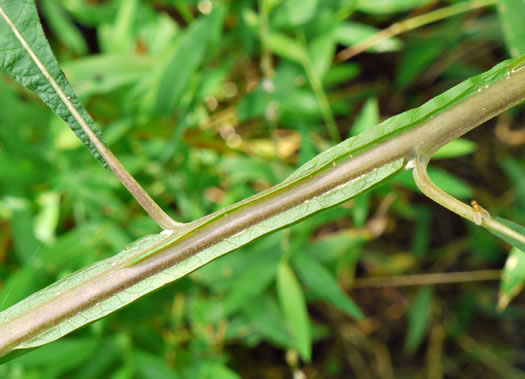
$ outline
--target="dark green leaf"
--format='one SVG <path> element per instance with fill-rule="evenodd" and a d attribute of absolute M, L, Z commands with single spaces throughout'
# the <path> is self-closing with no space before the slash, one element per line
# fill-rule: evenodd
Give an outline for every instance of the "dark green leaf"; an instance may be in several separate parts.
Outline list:
<path fill-rule="evenodd" d="M 222 24 L 225 14 L 224 8 L 215 6 L 213 12 L 209 15 L 197 21 L 177 39 L 176 43 L 172 48 L 173 51 L 168 61 L 163 65 L 152 94 L 155 100 L 153 108 L 154 112 L 164 115 L 170 114 L 180 101 L 197 69 L 201 66 L 210 50 L 209 49 L 210 43 L 215 39 Z"/>
<path fill-rule="evenodd" d="M 271 283 L 275 275 L 275 262 L 270 262 L 271 264 L 260 266 L 256 266 L 253 268 L 245 271 L 241 276 L 237 278 L 234 288 L 226 298 L 224 302 L 224 308 L 225 316 L 240 308 L 245 304 L 251 302 L 254 298 L 262 293 Z"/>
<path fill-rule="evenodd" d="M 426 334 L 429 324 L 431 316 L 433 297 L 433 289 L 429 286 L 424 288 L 420 289 L 413 304 L 410 309 L 408 315 L 408 332 L 405 343 L 405 347 L 409 352 L 413 352 L 417 351 Z"/>
<path fill-rule="evenodd" d="M 92 143 L 71 111 L 67 106 L 65 100 L 60 97 L 43 70 L 47 71 L 48 75 L 54 79 L 61 90 L 92 131 L 103 141 L 101 132 L 78 99 L 59 66 L 51 50 L 41 27 L 36 8 L 33 0 L 22 0 L 18 1 L 0 0 L 0 7 L 1 14 L 0 21 L 0 69 L 24 86 L 33 91 L 56 113 L 65 120 L 77 135 L 88 147 L 94 156 L 107 168 L 106 163 Z"/>
<path fill-rule="evenodd" d="M 293 260 L 294 266 L 297 270 L 299 275 L 309 290 L 316 294 L 316 296 L 326 300 L 339 309 L 351 316 L 357 319 L 363 319 L 364 315 L 359 308 L 341 288 L 331 273 L 325 267 L 315 260 L 304 254 L 296 254 Z"/>
<path fill-rule="evenodd" d="M 370 97 L 366 102 L 362 108 L 357 118 L 352 127 L 350 135 L 355 136 L 379 124 L 379 119 L 380 115 L 379 110 L 379 105 L 376 97 Z"/>

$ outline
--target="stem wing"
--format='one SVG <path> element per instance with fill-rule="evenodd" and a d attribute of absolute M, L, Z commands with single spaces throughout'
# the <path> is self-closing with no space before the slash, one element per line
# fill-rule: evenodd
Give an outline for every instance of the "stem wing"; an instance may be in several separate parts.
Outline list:
<path fill-rule="evenodd" d="M 165 236 L 161 234 L 149 236 L 132 244 L 119 254 L 77 272 L 34 294 L 0 313 L 0 356 L 7 353 L 1 350 L 3 342 L 2 331 L 7 329 L 12 331 L 11 336 L 4 337 L 17 339 L 14 334 L 26 335 L 31 332 L 11 325 L 18 318 L 45 318 L 54 313 L 58 312 L 51 321 L 38 330 L 33 332 L 33 336 L 10 347 L 9 351 L 32 348 L 51 342 L 93 321 L 101 318 L 153 291 L 198 269 L 209 262 L 246 244 L 255 239 L 291 224 L 321 210 L 343 202 L 381 182 L 397 172 L 402 168 L 404 160 L 400 159 L 361 176 L 335 190 L 304 203 L 252 226 L 201 251 L 158 273 L 148 273 L 148 268 L 140 263 L 144 257 L 149 257 L 152 251 L 175 249 L 178 241 L 195 232 L 198 226 L 175 237 Z M 108 296 L 100 297 L 101 288 L 108 288 Z M 15 356 L 7 355 L 1 359 L 5 361 Z M 126 263 L 140 261 L 132 266 Z M 85 296 L 86 301 L 79 300 Z M 24 326 L 30 324 L 23 321 Z M 143 261 L 146 266 L 149 261 Z"/>

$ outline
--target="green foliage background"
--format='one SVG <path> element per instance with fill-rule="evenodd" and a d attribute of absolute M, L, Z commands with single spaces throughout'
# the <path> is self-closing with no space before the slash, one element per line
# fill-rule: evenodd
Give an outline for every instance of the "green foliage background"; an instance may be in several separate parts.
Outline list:
<path fill-rule="evenodd" d="M 243 199 L 285 179 L 294 169 L 336 142 L 377 124 L 380 120 L 419 105 L 470 76 L 481 73 L 512 54 L 522 53 L 523 27 L 506 7 L 516 6 L 512 0 L 452 17 L 388 40 L 347 62 L 333 63 L 335 54 L 392 23 L 458 2 L 417 0 L 356 2 L 349 0 L 240 0 L 233 1 L 41 0 L 37 1 L 47 36 L 72 86 L 100 127 L 114 152 L 164 209 L 180 221 L 191 221 Z M 524 298 L 518 296 L 504 312 L 496 312 L 498 283 L 478 280 L 498 277 L 510 246 L 420 196 L 408 172 L 342 206 L 325 211 L 291 228 L 270 235 L 212 263 L 191 275 L 69 336 L 0 367 L 1 377 L 231 378 L 288 377 L 300 370 L 309 378 L 372 377 L 483 377 L 518 376 L 525 367 Z M 119 251 L 131 241 L 159 230 L 117 181 L 92 158 L 63 121 L 49 111 L 37 97 L 3 76 L 0 85 L 0 310 L 65 275 Z M 492 213 L 525 224 L 525 136 L 514 127 L 524 123 L 523 109 L 516 108 L 443 150 L 430 173 L 442 188 L 465 202 L 475 198 Z M 368 278 L 443 272 L 466 271 L 467 283 L 398 287 L 395 279 L 385 288 L 375 288 Z"/>

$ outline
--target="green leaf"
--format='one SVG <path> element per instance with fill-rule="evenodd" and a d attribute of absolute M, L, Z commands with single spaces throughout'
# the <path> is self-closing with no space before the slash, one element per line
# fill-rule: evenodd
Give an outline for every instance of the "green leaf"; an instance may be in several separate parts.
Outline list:
<path fill-rule="evenodd" d="M 420 289 L 417 295 L 414 303 L 410 308 L 408 315 L 408 332 L 405 343 L 405 349 L 412 353 L 417 351 L 422 341 L 426 334 L 429 325 L 431 314 L 433 298 L 433 289 L 430 287 L 425 287 Z"/>
<path fill-rule="evenodd" d="M 312 63 L 313 69 L 319 78 L 323 78 L 332 64 L 333 58 L 335 51 L 335 43 L 332 30 L 329 30 L 317 36 L 309 43 L 308 50 Z"/>
<path fill-rule="evenodd" d="M 311 329 L 305 299 L 301 288 L 294 273 L 288 263 L 282 262 L 279 267 L 277 279 L 277 290 L 280 304 L 289 327 L 294 337 L 294 344 L 303 360 L 310 361 L 311 357 Z"/>
<path fill-rule="evenodd" d="M 359 308 L 340 287 L 337 281 L 325 267 L 315 260 L 305 254 L 296 254 L 293 259 L 294 266 L 297 270 L 300 277 L 310 291 L 311 291 L 318 297 L 326 300 L 339 309 L 351 316 L 359 320 L 363 319 L 364 315 Z"/>
<path fill-rule="evenodd" d="M 521 251 L 525 251 L 525 244 L 521 241 L 514 238 L 506 234 L 500 232 L 491 228 L 488 228 L 489 232 L 497 236 Z M 525 227 L 500 217 L 495 217 L 495 220 L 506 226 L 522 236 L 525 236 Z"/>
<path fill-rule="evenodd" d="M 114 22 L 116 10 L 118 8 L 119 2 L 115 1 L 93 4 L 88 2 L 73 0 L 75 1 L 68 1 L 62 2 L 65 8 L 73 14 L 74 18 L 83 24 L 94 27 L 109 23 Z"/>
<path fill-rule="evenodd" d="M 102 54 L 68 62 L 63 64 L 63 68 L 79 96 L 85 99 L 94 94 L 104 94 L 114 90 L 122 86 L 136 82 L 150 72 L 155 65 L 155 58 L 135 55 Z"/>
<path fill-rule="evenodd" d="M 241 377 L 221 362 L 208 362 L 203 370 L 201 378 L 206 379 L 241 379 Z"/>
<path fill-rule="evenodd" d="M 407 46 L 403 53 L 402 60 L 395 78 L 396 87 L 403 88 L 411 83 L 422 73 L 436 61 L 454 43 L 457 38 L 450 32 L 448 38 L 441 36 L 417 40 Z"/>
<path fill-rule="evenodd" d="M 79 338 L 75 339 L 69 339 L 56 342 L 30 352 L 28 354 L 18 358 L 17 363 L 29 368 L 40 368 L 41 372 L 47 372 L 48 375 L 41 375 L 49 377 L 59 377 L 70 370 L 87 361 L 91 356 L 95 354 L 99 346 L 99 341 L 93 338 Z"/>
<path fill-rule="evenodd" d="M 516 57 L 525 53 L 525 25 L 524 21 L 525 9 L 525 2 L 522 0 L 499 0 L 497 3 L 498 12 L 507 48 L 511 55 L 511 56 Z"/>
<path fill-rule="evenodd" d="M 429 251 L 428 247 L 430 242 L 432 230 L 431 226 L 432 222 L 431 211 L 426 207 L 412 207 L 416 211 L 414 214 L 415 220 L 415 229 L 413 233 L 412 249 L 411 250 L 414 255 L 419 258 L 424 256 Z"/>
<path fill-rule="evenodd" d="M 29 201 L 22 198 L 13 198 L 10 202 L 12 214 L 11 221 L 13 231 L 13 235 L 15 243 L 15 251 L 19 262 L 24 263 L 31 263 L 42 246 L 43 245 L 36 237 L 33 232 L 34 226 L 34 216 Z"/>
<path fill-rule="evenodd" d="M 137 0 L 128 0 L 126 1 L 120 1 L 119 8 L 114 22 L 110 25 L 106 24 L 101 26 L 99 30 L 100 35 L 99 39 L 102 51 L 114 53 L 124 53 L 133 51 L 135 47 L 135 37 L 133 34 L 133 25 L 138 12 L 138 4 Z"/>
<path fill-rule="evenodd" d="M 254 325 L 256 331 L 262 334 L 274 343 L 287 348 L 293 347 L 292 338 L 290 331 L 286 327 L 278 306 L 271 296 L 265 294 L 257 299 L 259 300 L 245 305 L 243 310 L 250 322 L 250 323 Z"/>
<path fill-rule="evenodd" d="M 48 243 L 54 242 L 55 236 L 55 231 L 57 227 L 59 219 L 60 203 L 60 194 L 56 192 L 45 192 L 40 195 L 38 200 L 40 207 L 40 212 L 36 215 L 34 224 L 35 236 L 41 241 Z"/>
<path fill-rule="evenodd" d="M 510 252 L 503 270 L 500 284 L 498 304 L 497 308 L 500 312 L 504 310 L 512 299 L 520 293 L 525 282 L 525 252 L 515 247 Z"/>
<path fill-rule="evenodd" d="M 366 102 L 362 108 L 358 116 L 351 129 L 351 135 L 354 136 L 359 134 L 370 128 L 371 128 L 379 124 L 380 113 L 379 112 L 379 105 L 376 97 L 370 97 Z"/>
<path fill-rule="evenodd" d="M 470 154 L 476 151 L 476 145 L 474 142 L 461 138 L 452 141 L 440 149 L 432 155 L 432 159 L 445 159 L 454 158 Z"/>
<path fill-rule="evenodd" d="M 160 357 L 146 352 L 140 351 L 133 351 L 133 360 L 137 371 L 138 377 L 146 379 L 168 379 L 175 378 L 175 379 L 179 377 L 173 369 Z"/>
<path fill-rule="evenodd" d="M 340 64 L 330 67 L 329 70 L 323 78 L 323 86 L 328 87 L 335 86 L 349 81 L 358 76 L 361 71 L 358 64 L 352 63 L 340 63 Z"/>
<path fill-rule="evenodd" d="M 285 58 L 302 65 L 307 59 L 307 53 L 300 44 L 299 44 L 293 39 L 281 33 L 273 32 L 268 34 L 266 41 L 269 49 L 281 57 Z"/>
<path fill-rule="evenodd" d="M 409 11 L 409 10 L 420 7 L 435 0 L 367 0 L 365 1 L 358 1 L 357 9 L 363 12 L 374 14 L 386 14 Z"/>
<path fill-rule="evenodd" d="M 269 262 L 272 263 L 262 266 L 256 266 L 253 268 L 245 271 L 241 276 L 237 278 L 235 285 L 233 289 L 224 301 L 224 311 L 225 315 L 228 315 L 240 308 L 257 296 L 261 294 L 271 283 L 275 275 L 275 266 L 274 262 Z"/>
<path fill-rule="evenodd" d="M 83 129 L 80 122 L 84 122 L 104 144 L 102 134 L 77 97 L 60 68 L 50 48 L 41 26 L 35 5 L 33 0 L 22 0 L 18 1 L 0 0 L 0 69 L 22 85 L 33 91 L 56 113 L 67 122 L 75 133 L 89 149 L 94 156 L 108 169 L 108 166 Z M 74 113 L 74 109 L 78 114 L 78 118 Z"/>
<path fill-rule="evenodd" d="M 354 22 L 344 22 L 337 26 L 335 33 L 335 37 L 336 41 L 345 46 L 353 46 L 365 40 L 371 36 L 377 34 L 381 30 L 371 26 Z M 403 45 L 402 41 L 394 37 L 389 38 L 381 41 L 368 49 L 367 51 L 372 52 L 380 53 L 382 52 L 397 51 L 401 49 Z"/>
<path fill-rule="evenodd" d="M 354 222 L 354 227 L 359 228 L 364 226 L 368 218 L 370 212 L 371 202 L 371 198 L 370 193 L 365 193 L 355 198 L 355 202 L 351 210 L 352 218 L 353 224 Z"/>
<path fill-rule="evenodd" d="M 175 45 L 171 49 L 172 51 L 167 62 L 162 62 L 156 75 L 156 82 L 149 96 L 148 100 L 151 104 L 155 113 L 163 115 L 170 114 L 179 103 L 197 70 L 202 64 L 207 56 L 211 42 L 216 38 L 222 25 L 223 20 L 225 16 L 225 10 L 223 7 L 215 6 L 211 14 L 197 21 L 175 41 Z"/>
<path fill-rule="evenodd" d="M 36 265 L 43 266 L 52 271 L 63 268 L 66 264 L 71 265 L 74 260 L 80 258 L 84 255 L 89 253 L 93 249 L 100 244 L 105 228 L 95 224 L 84 224 L 67 233 L 63 234 L 53 243 L 42 247 L 35 255 L 34 260 Z"/>
<path fill-rule="evenodd" d="M 40 0 L 41 6 L 47 20 L 56 37 L 66 46 L 72 50 L 75 54 L 83 55 L 87 53 L 88 47 L 81 32 L 78 29 L 69 16 L 61 3 L 53 0 Z"/>
<path fill-rule="evenodd" d="M 81 366 L 75 369 L 75 379 L 87 379 L 107 376 L 110 371 L 111 373 L 112 367 L 118 366 L 122 358 L 122 351 L 118 345 L 117 338 L 107 338 L 103 340 L 98 339 L 96 351 L 90 358 L 90 359 Z M 96 361 L 96 365 L 92 363 Z"/>
<path fill-rule="evenodd" d="M 281 3 L 272 13 L 272 26 L 279 27 L 294 27 L 305 23 L 311 20 L 315 16 L 318 4 L 318 0 L 288 0 Z"/>

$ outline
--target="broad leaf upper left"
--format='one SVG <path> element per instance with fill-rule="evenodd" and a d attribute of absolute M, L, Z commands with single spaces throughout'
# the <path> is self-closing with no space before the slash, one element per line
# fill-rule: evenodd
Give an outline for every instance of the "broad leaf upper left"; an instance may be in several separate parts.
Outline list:
<path fill-rule="evenodd" d="M 102 133 L 80 102 L 59 66 L 55 57 L 44 34 L 38 15 L 34 0 L 0 0 L 0 70 L 4 72 L 22 85 L 33 91 L 56 113 L 63 118 L 96 158 L 107 168 L 107 164 L 66 105 L 61 99 L 45 74 L 43 67 L 57 83 L 69 100 L 99 139 L 103 141 Z M 42 67 L 37 66 L 36 60 L 40 62 Z"/>

